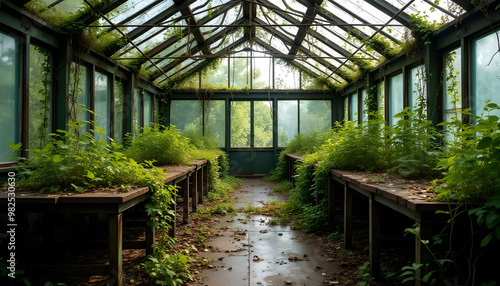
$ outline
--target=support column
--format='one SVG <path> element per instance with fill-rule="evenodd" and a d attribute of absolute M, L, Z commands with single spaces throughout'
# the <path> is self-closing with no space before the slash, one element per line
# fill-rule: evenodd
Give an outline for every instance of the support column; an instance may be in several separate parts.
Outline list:
<path fill-rule="evenodd" d="M 432 237 L 432 232 L 431 223 L 426 223 L 424 217 L 423 219 L 423 214 L 420 214 L 421 220 L 416 222 L 416 227 L 419 228 L 420 233 L 420 240 L 415 236 L 415 263 L 420 264 L 424 264 L 432 262 L 432 255 L 428 250 L 426 246 L 422 241 L 423 240 L 431 241 Z M 422 272 L 423 268 L 418 268 L 416 271 L 416 276 L 415 285 L 417 286 L 426 285 L 418 278 L 422 278 L 426 274 Z"/>
<path fill-rule="evenodd" d="M 122 214 L 121 213 L 117 214 L 113 214 L 109 215 L 109 286 L 119 286 L 123 285 L 122 282 L 123 275 L 122 266 L 122 245 L 123 241 L 122 232 Z"/>
<path fill-rule="evenodd" d="M 187 224 L 189 220 L 189 176 L 187 176 L 183 183 L 182 187 L 183 195 L 183 224 Z"/>
<path fill-rule="evenodd" d="M 370 272 L 372 276 L 376 278 L 380 277 L 380 215 L 379 204 L 371 197 L 369 200 L 369 248 L 370 268 Z"/>
<path fill-rule="evenodd" d="M 191 182 L 191 186 L 192 204 L 192 212 L 196 212 L 197 211 L 198 197 L 198 189 L 197 185 L 198 181 L 197 176 L 197 170 L 196 167 L 192 175 L 195 178 L 192 178 Z"/>
<path fill-rule="evenodd" d="M 346 184 L 344 187 L 344 241 L 344 245 L 346 249 L 352 249 L 352 193 L 349 189 L 346 182 Z"/>
<path fill-rule="evenodd" d="M 198 202 L 199 204 L 203 204 L 204 202 L 204 187 L 203 183 L 204 171 L 204 167 L 203 165 L 199 167 L 200 168 L 196 171 L 197 175 L 196 179 L 197 181 L 197 186 L 198 198 Z"/>

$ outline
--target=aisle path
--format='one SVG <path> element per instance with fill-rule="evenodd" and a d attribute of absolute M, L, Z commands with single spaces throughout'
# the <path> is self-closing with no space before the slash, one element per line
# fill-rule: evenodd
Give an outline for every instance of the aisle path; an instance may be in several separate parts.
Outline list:
<path fill-rule="evenodd" d="M 200 279 L 196 285 L 219 286 L 274 285 L 324 285 L 323 280 L 335 266 L 334 262 L 328 261 L 328 257 L 324 255 L 318 245 L 318 240 L 300 231 L 291 229 L 289 226 L 269 225 L 270 217 L 259 215 L 248 216 L 244 213 L 236 211 L 236 214 L 223 216 L 215 227 L 223 232 L 223 236 L 218 236 L 206 241 L 207 245 L 211 245 L 210 251 L 199 255 L 210 259 L 214 268 L 204 270 L 197 275 Z M 248 208 L 249 204 L 256 207 L 262 206 L 264 201 L 278 200 L 283 201 L 282 197 L 272 190 L 274 184 L 260 179 L 246 179 L 243 182 L 242 188 L 235 191 L 233 195 L 233 203 L 236 210 Z"/>

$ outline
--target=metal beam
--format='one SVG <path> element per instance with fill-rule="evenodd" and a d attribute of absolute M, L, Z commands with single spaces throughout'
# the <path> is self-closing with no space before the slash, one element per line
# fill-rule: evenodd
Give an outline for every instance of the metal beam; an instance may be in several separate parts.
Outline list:
<path fill-rule="evenodd" d="M 302 26 L 299 26 L 298 31 L 294 40 L 294 46 L 292 46 L 289 52 L 290 55 L 294 55 L 297 53 L 298 49 L 297 47 L 301 46 L 303 41 L 305 38 L 309 29 L 310 29 L 310 24 L 312 24 L 314 20 L 317 13 L 316 9 L 316 5 L 312 5 L 309 4 L 305 14 L 302 20 Z M 321 5 L 321 4 L 323 0 L 318 0 L 317 5 Z"/>
<path fill-rule="evenodd" d="M 151 24 L 153 25 L 161 22 L 169 18 L 182 9 L 189 7 L 189 5 L 196 1 L 197 0 L 185 0 L 179 5 L 173 5 L 167 9 L 144 23 L 145 24 Z M 127 37 L 131 40 L 133 40 L 149 30 L 154 27 L 140 27 L 130 31 L 127 35 Z"/>
<path fill-rule="evenodd" d="M 206 41 L 205 40 L 200 30 L 197 26 L 198 26 L 198 24 L 192 11 L 189 6 L 180 9 L 180 11 L 184 18 L 188 26 L 193 25 L 196 27 L 188 27 L 188 34 L 190 30 L 198 44 L 198 46 L 202 45 Z M 209 54 L 210 52 L 208 48 L 208 47 L 201 50 L 205 54 Z M 180 5 L 182 4 L 182 0 L 174 0 L 175 5 Z"/>
<path fill-rule="evenodd" d="M 451 0 L 455 3 L 467 11 L 468 11 L 474 8 L 474 6 L 471 2 L 470 0 Z"/>
<path fill-rule="evenodd" d="M 394 17 L 394 19 L 402 24 L 407 27 L 410 28 L 410 24 L 409 23 L 410 17 L 407 13 L 403 12 L 400 12 L 395 18 L 394 16 L 401 10 L 384 0 L 363 0 L 366 2 L 370 4 L 382 12 L 386 14 L 391 17 Z"/>
<path fill-rule="evenodd" d="M 195 54 L 201 50 L 208 47 L 213 43 L 224 37 L 227 34 L 231 33 L 238 28 L 230 27 L 232 28 L 226 28 L 223 30 L 214 35 L 205 41 L 203 45 L 200 45 L 191 50 L 191 54 Z M 186 57 L 170 63 L 166 66 L 162 67 L 162 70 L 167 70 L 167 71 L 175 67 L 183 62 L 189 58 L 187 55 Z M 161 71 L 157 71 L 151 75 L 151 79 L 155 79 L 161 76 Z M 238 23 L 241 24 L 247 20 L 243 18 L 241 18 L 235 22 L 238 26 Z"/>
<path fill-rule="evenodd" d="M 99 9 L 99 12 L 103 14 L 106 14 L 110 12 L 126 2 L 128 1 L 126 0 L 114 0 L 103 7 Z M 92 14 L 87 14 L 81 19 L 80 20 L 87 26 L 99 19 L 99 13 L 91 13 Z"/>
<path fill-rule="evenodd" d="M 329 47 L 346 57 L 350 55 L 350 53 L 338 45 L 329 40 L 325 37 L 320 34 L 316 32 L 311 30 L 310 34 L 324 44 Z M 274 13 L 275 13 L 289 22 L 293 24 L 300 24 L 300 21 L 284 13 L 280 12 L 280 8 L 271 3 L 266 0 L 257 0 L 261 3 L 267 8 L 272 9 Z M 265 24 L 263 21 L 260 22 Z"/>

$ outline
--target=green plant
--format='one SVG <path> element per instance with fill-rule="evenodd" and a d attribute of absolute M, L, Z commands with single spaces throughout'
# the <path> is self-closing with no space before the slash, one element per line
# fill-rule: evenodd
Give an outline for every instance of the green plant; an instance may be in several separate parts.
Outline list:
<path fill-rule="evenodd" d="M 139 162 L 152 161 L 157 165 L 163 165 L 187 163 L 194 159 L 192 153 L 194 151 L 194 147 L 189 143 L 189 139 L 183 136 L 175 126 L 171 126 L 164 128 L 158 125 L 154 125 L 151 127 L 144 128 L 142 133 L 137 134 L 133 139 L 129 147 L 123 152 L 128 156 Z"/>
<path fill-rule="evenodd" d="M 374 279 L 370 272 L 369 262 L 368 261 L 363 264 L 363 265 L 359 267 L 359 272 L 357 276 L 357 278 L 361 280 L 361 281 L 356 284 L 362 286 L 367 286 L 372 284 L 374 281 Z"/>
<path fill-rule="evenodd" d="M 171 286 L 182 285 L 187 281 L 192 281 L 192 275 L 189 271 L 189 258 L 180 253 L 174 254 L 168 254 L 161 249 L 159 249 L 153 254 L 148 256 L 148 261 L 145 262 L 145 271 L 154 279 L 156 279 L 156 284 L 160 285 Z"/>

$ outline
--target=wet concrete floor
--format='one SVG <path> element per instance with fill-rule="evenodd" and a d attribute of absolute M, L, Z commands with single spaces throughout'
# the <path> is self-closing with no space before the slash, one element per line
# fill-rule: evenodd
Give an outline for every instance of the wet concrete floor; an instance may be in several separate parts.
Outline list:
<path fill-rule="evenodd" d="M 221 217 L 219 222 L 215 227 L 224 234 L 205 241 L 212 248 L 199 256 L 210 259 L 213 268 L 207 269 L 198 274 L 199 282 L 195 285 L 220 286 L 275 285 L 325 285 L 323 281 L 336 267 L 335 263 L 328 258 L 317 245 L 317 239 L 299 230 L 292 230 L 290 226 L 274 225 L 269 225 L 270 217 L 259 215 L 249 215 L 238 211 L 234 214 Z M 265 201 L 275 200 L 280 201 L 284 200 L 279 194 L 273 191 L 273 183 L 254 178 L 245 178 L 241 189 L 236 190 L 233 195 L 233 203 L 236 210 L 248 208 L 249 204 L 256 207 L 262 206 Z"/>

